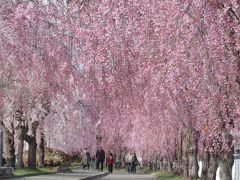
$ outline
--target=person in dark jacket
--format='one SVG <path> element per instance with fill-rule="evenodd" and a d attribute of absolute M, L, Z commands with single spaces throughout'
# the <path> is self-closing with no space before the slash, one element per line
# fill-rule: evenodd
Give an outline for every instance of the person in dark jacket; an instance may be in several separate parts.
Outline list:
<path fill-rule="evenodd" d="M 96 161 L 97 159 L 96 166 L 96 170 L 97 168 L 99 172 L 99 163 L 101 166 L 101 171 L 103 171 L 103 166 L 105 158 L 105 153 L 103 149 L 102 148 L 98 148 L 97 152 L 96 153 Z"/>
<path fill-rule="evenodd" d="M 88 150 L 86 154 L 87 154 L 88 163 L 87 165 L 87 169 L 88 171 L 91 163 L 91 156 L 89 151 Z"/>
<path fill-rule="evenodd" d="M 114 158 L 111 152 L 107 158 L 107 162 L 109 173 L 112 173 L 113 171 Z"/>
<path fill-rule="evenodd" d="M 137 158 L 136 154 L 134 152 L 132 162 L 131 171 L 132 173 L 136 173 L 136 166 L 139 165 L 140 165 Z"/>

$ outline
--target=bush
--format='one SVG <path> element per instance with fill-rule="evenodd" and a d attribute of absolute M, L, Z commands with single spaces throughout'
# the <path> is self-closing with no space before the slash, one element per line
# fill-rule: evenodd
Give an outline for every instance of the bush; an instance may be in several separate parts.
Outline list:
<path fill-rule="evenodd" d="M 76 156 L 72 156 L 67 154 L 62 151 L 54 149 L 49 148 L 45 148 L 45 159 L 44 161 L 45 167 L 50 167 L 67 166 L 80 165 L 81 159 Z M 23 158 L 25 166 L 27 166 L 28 151 L 24 152 Z M 37 167 L 38 165 L 38 151 L 37 153 Z"/>

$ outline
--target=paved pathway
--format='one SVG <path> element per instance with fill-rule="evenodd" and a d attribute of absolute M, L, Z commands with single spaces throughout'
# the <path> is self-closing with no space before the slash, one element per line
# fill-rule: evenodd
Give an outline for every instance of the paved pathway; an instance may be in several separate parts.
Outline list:
<path fill-rule="evenodd" d="M 47 175 L 42 175 L 36 176 L 12 178 L 8 179 L 9 180 L 77 180 L 84 179 L 84 178 L 97 175 L 102 174 L 102 172 L 99 173 L 99 172 L 93 170 L 87 171 L 83 171 L 79 169 L 75 169 L 74 171 L 73 169 L 73 173 L 59 173 Z M 130 174 L 125 171 L 121 170 L 115 170 L 113 173 L 106 176 L 100 178 L 96 178 L 96 180 L 156 180 L 153 176 L 144 174 Z"/>
<path fill-rule="evenodd" d="M 21 177 L 6 179 L 9 180 L 77 180 L 85 178 L 91 176 L 102 174 L 102 172 L 98 173 L 97 171 L 93 170 L 87 171 L 83 171 L 80 169 L 75 169 L 74 168 L 73 173 L 58 173 L 47 175 L 32 176 L 28 177 Z"/>
<path fill-rule="evenodd" d="M 113 169 L 113 173 L 107 176 L 101 177 L 103 178 L 99 178 L 96 180 L 156 180 L 156 178 L 150 175 L 142 174 L 130 174 L 125 171 L 114 171 Z"/>

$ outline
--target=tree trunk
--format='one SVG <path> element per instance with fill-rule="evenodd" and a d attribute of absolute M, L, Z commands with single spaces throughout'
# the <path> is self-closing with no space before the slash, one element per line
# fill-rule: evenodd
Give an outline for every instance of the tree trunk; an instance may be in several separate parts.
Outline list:
<path fill-rule="evenodd" d="M 21 138 L 21 140 L 19 137 L 18 142 L 18 157 L 17 155 L 18 163 L 18 168 L 24 168 L 23 157 L 23 153 L 24 143 L 24 139 Z"/>
<path fill-rule="evenodd" d="M 180 175 L 178 176 L 182 175 L 183 171 L 182 170 L 182 164 L 180 160 L 178 160 L 177 162 L 176 160 L 175 167 L 176 169 L 174 174 L 176 175 Z"/>
<path fill-rule="evenodd" d="M 154 166 L 154 168 L 152 169 L 157 170 L 157 154 L 154 158 L 153 168 Z"/>
<path fill-rule="evenodd" d="M 15 168 L 15 154 L 14 139 L 14 135 L 12 133 L 8 132 L 6 134 L 5 132 L 6 138 L 6 142 L 5 140 L 6 144 L 6 165 L 7 167 L 11 167 Z"/>
<path fill-rule="evenodd" d="M 153 170 L 153 161 L 151 161 L 153 160 L 149 161 L 148 166 L 149 164 L 149 170 Z"/>
<path fill-rule="evenodd" d="M 116 152 L 116 157 L 115 162 L 116 160 L 115 164 L 116 169 L 117 168 L 121 168 L 121 156 L 122 152 L 121 147 L 119 147 L 120 151 L 118 155 Z"/>
<path fill-rule="evenodd" d="M 157 170 L 160 170 L 161 163 L 161 159 L 159 155 L 158 157 L 157 168 Z"/>
<path fill-rule="evenodd" d="M 24 142 L 25 136 L 28 130 L 28 128 L 27 127 L 23 125 L 19 125 L 17 129 L 18 131 L 18 136 L 17 134 L 18 142 L 18 158 L 17 156 L 18 160 L 18 168 L 24 168 L 23 157 Z"/>
<path fill-rule="evenodd" d="M 36 121 L 31 124 L 32 133 L 31 137 L 30 135 L 25 135 L 25 139 L 28 143 L 29 144 L 28 157 L 28 167 L 35 169 L 36 167 L 36 152 L 37 148 L 36 135 L 36 131 L 39 124 L 39 123 L 40 122 Z"/>
<path fill-rule="evenodd" d="M 160 162 L 159 161 L 160 171 L 164 170 L 163 163 L 163 158 L 161 156 L 159 160 Z"/>
<path fill-rule="evenodd" d="M 44 160 L 45 146 L 45 140 L 43 132 L 41 135 L 39 147 L 39 167 L 42 167 L 40 168 L 44 167 Z"/>
<path fill-rule="evenodd" d="M 163 170 L 166 171 L 168 170 L 168 162 L 165 157 L 164 159 L 163 157 Z"/>
<path fill-rule="evenodd" d="M 209 154 L 210 156 L 209 152 L 208 152 L 204 150 L 203 154 L 202 165 L 201 180 L 206 180 L 207 178 L 209 162 Z"/>
<path fill-rule="evenodd" d="M 202 169 L 201 176 L 201 180 L 216 180 L 216 173 L 218 166 L 217 159 L 217 155 L 211 154 L 208 152 L 204 151 L 203 154 Z"/>
<path fill-rule="evenodd" d="M 229 152 L 221 152 L 218 159 L 218 163 L 220 168 L 220 179 L 223 180 L 232 180 L 232 167 L 234 162 L 233 151 L 233 150 Z"/>
<path fill-rule="evenodd" d="M 125 156 L 125 152 L 123 152 L 125 151 L 121 152 L 120 159 L 120 167 L 128 167 L 126 165 Z"/>
<path fill-rule="evenodd" d="M 182 145 L 183 147 L 182 142 L 182 134 L 180 137 L 180 142 L 177 142 L 176 147 L 176 159 L 175 163 L 174 174 L 180 176 L 178 175 L 183 175 L 182 172 L 183 174 L 182 166 L 183 162 L 182 164 Z"/>
<path fill-rule="evenodd" d="M 217 160 L 217 156 L 215 155 L 210 154 L 208 169 L 208 173 L 207 178 L 210 180 L 215 180 L 216 178 L 216 173 L 218 166 Z"/>
<path fill-rule="evenodd" d="M 182 160 L 183 164 L 182 162 L 183 168 L 183 175 L 185 178 L 189 177 L 188 169 L 189 165 L 188 162 L 189 164 L 188 155 L 188 145 L 187 138 L 184 138 L 183 141 L 183 155 Z"/>
<path fill-rule="evenodd" d="M 37 149 L 36 137 L 34 136 L 29 136 L 27 135 L 28 140 L 27 141 L 29 145 L 28 156 L 28 167 L 35 169 L 36 167 L 36 147 Z"/>
<path fill-rule="evenodd" d="M 121 160 L 121 155 L 117 155 L 116 157 L 116 161 L 115 166 L 117 168 L 121 168 L 121 163 L 122 165 Z"/>
<path fill-rule="evenodd" d="M 14 126 L 12 122 L 11 127 L 12 131 L 11 131 L 4 125 L 2 121 L 0 121 L 0 127 L 2 128 L 5 138 L 4 137 L 6 144 L 6 166 L 9 167 L 13 167 L 15 170 L 15 155 L 14 138 Z"/>
<path fill-rule="evenodd" d="M 168 168 L 167 172 L 169 173 L 173 173 L 173 164 L 171 160 L 169 158 L 168 160 Z"/>
<path fill-rule="evenodd" d="M 194 179 L 198 178 L 198 171 L 199 169 L 197 157 L 198 153 L 198 141 L 196 137 L 192 137 L 191 139 L 192 139 L 190 146 L 189 153 L 188 158 L 189 156 L 189 163 L 188 167 L 189 171 L 188 171 L 190 179 Z"/>

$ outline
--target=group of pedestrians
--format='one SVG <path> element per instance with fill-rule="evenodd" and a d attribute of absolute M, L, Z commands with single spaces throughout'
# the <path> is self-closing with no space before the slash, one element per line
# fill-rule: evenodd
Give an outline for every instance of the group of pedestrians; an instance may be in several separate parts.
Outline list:
<path fill-rule="evenodd" d="M 103 149 L 100 146 L 97 150 L 96 155 L 95 155 L 91 157 L 89 152 L 87 148 L 84 149 L 82 160 L 82 169 L 85 170 L 89 170 L 90 164 L 91 166 L 91 168 L 94 169 L 94 165 L 96 160 L 96 169 L 99 171 L 103 171 L 105 159 L 106 158 L 106 164 L 108 167 L 109 174 L 113 172 L 113 165 L 115 161 L 114 157 L 112 153 L 109 153 L 108 157 L 106 157 L 105 158 L 105 153 Z M 136 168 L 139 164 L 140 167 L 140 164 L 135 153 L 132 153 L 129 151 L 125 158 L 128 168 L 128 173 L 136 173 Z"/>
<path fill-rule="evenodd" d="M 129 153 L 127 154 L 125 160 L 126 158 L 126 162 L 128 166 L 128 173 L 136 173 L 136 168 L 139 164 L 140 167 L 140 164 L 135 153 L 132 154 L 131 152 L 127 152 Z"/>
<path fill-rule="evenodd" d="M 85 170 L 89 170 L 90 164 L 91 166 L 91 168 L 94 169 L 94 165 L 96 160 L 96 169 L 99 171 L 103 171 L 104 164 L 105 158 L 105 153 L 103 149 L 99 147 L 97 150 L 96 155 L 91 157 L 89 152 L 87 148 L 84 149 L 82 160 L 82 169 Z M 113 171 L 114 158 L 112 153 L 109 153 L 109 155 L 106 159 L 106 164 L 107 162 L 109 172 L 112 173 Z"/>

